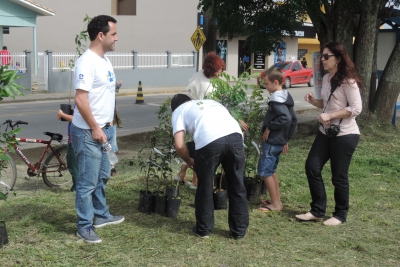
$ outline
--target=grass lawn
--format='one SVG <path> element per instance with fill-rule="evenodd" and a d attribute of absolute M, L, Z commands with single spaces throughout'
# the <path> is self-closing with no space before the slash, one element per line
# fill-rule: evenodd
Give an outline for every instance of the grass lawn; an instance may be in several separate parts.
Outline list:
<path fill-rule="evenodd" d="M 23 179 L 24 173 L 20 172 L 15 190 L 17 195 L 9 197 L 8 202 L 0 201 L 0 218 L 6 218 L 10 244 L 0 249 L 0 266 L 222 266 L 400 266 L 400 197 L 400 131 L 387 126 L 361 127 L 362 135 L 350 168 L 350 209 L 347 223 L 336 227 L 327 227 L 320 223 L 302 223 L 295 220 L 294 215 L 309 211 L 310 195 L 304 169 L 305 160 L 315 136 L 297 137 L 291 141 L 288 154 L 283 156 L 277 172 L 280 180 L 283 211 L 279 213 L 261 213 L 257 211 L 259 201 L 249 202 L 250 224 L 246 238 L 237 241 L 227 238 L 229 232 L 226 209 L 215 211 L 215 226 L 210 239 L 203 240 L 191 234 L 191 229 L 195 222 L 193 203 L 195 192 L 187 187 L 180 188 L 182 203 L 177 220 L 153 214 L 145 215 L 138 212 L 139 191 L 144 188 L 143 174 L 127 164 L 119 164 L 118 175 L 110 180 L 107 189 L 107 198 L 110 209 L 115 215 L 125 215 L 126 221 L 119 225 L 105 227 L 96 230 L 104 242 L 94 245 L 88 245 L 76 237 L 74 198 L 75 194 L 66 190 L 48 188 L 37 178 L 27 181 Z M 332 214 L 334 206 L 332 185 L 330 181 L 329 163 L 323 171 L 328 198 L 327 218 Z M 128 143 L 120 144 L 121 158 L 131 158 L 137 149 Z"/>

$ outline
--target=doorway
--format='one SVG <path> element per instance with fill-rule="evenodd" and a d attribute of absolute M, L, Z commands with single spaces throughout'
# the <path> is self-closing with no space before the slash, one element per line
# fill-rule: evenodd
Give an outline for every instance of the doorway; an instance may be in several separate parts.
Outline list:
<path fill-rule="evenodd" d="M 243 40 L 239 40 L 238 55 L 238 77 L 251 66 L 251 52 L 250 54 L 249 49 L 246 45 L 245 47 L 245 41 Z"/>

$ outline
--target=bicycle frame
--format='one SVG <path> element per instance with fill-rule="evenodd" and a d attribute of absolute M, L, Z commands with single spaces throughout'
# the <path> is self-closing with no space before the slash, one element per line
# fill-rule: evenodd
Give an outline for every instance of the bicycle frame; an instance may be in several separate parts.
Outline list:
<path fill-rule="evenodd" d="M 12 145 L 12 146 L 21 159 L 22 159 L 31 171 L 33 175 L 37 175 L 40 174 L 41 166 L 41 165 L 46 154 L 49 150 L 49 147 L 59 162 L 62 166 L 59 171 L 63 171 L 68 169 L 65 163 L 60 158 L 56 150 L 51 144 L 53 140 L 51 138 L 49 141 L 37 139 L 19 138 L 15 138 L 17 137 L 13 136 L 14 139 L 19 142 L 30 143 L 40 143 L 46 145 L 38 162 L 34 165 L 28 159 L 19 148 L 16 143 Z M 5 150 L 8 151 L 7 147 Z M 51 171 L 46 171 L 49 172 Z"/>

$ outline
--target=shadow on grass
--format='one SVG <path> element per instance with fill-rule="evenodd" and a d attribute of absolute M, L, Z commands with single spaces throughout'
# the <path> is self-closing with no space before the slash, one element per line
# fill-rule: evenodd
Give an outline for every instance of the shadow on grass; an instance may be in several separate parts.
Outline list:
<path fill-rule="evenodd" d="M 147 214 L 140 213 L 138 210 L 139 204 L 139 198 L 140 190 L 132 189 L 129 194 L 121 191 L 117 193 L 113 190 L 112 196 L 108 195 L 108 204 L 111 212 L 120 215 L 124 215 L 126 219 L 126 223 L 134 224 L 137 228 L 156 230 L 161 228 L 165 231 L 172 233 L 180 233 L 185 232 L 189 235 L 193 235 L 191 230 L 196 223 L 194 204 L 194 191 L 188 188 L 181 187 L 180 192 L 181 204 L 177 218 L 173 218 L 165 217 L 155 213 Z M 215 225 L 211 235 L 217 235 L 225 237 L 228 237 L 229 233 L 228 218 L 228 210 L 218 210 L 214 211 L 215 220 L 219 217 L 225 218 L 226 224 L 224 225 Z"/>
<path fill-rule="evenodd" d="M 75 227 L 76 217 L 70 210 L 65 209 L 59 209 L 54 206 L 54 203 L 16 203 L 6 208 L 12 211 L 5 211 L 9 213 L 8 222 L 14 221 L 21 227 L 26 227 L 35 226 L 40 228 L 41 232 L 46 231 L 45 229 L 49 228 L 53 229 L 50 231 L 64 232 L 70 234 L 72 234 L 76 231 Z"/>

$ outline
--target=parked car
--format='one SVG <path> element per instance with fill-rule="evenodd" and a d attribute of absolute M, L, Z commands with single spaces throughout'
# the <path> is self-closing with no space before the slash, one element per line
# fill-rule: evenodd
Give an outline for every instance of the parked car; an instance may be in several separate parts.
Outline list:
<path fill-rule="evenodd" d="M 266 70 L 267 71 L 271 69 L 276 68 L 281 70 L 283 74 L 283 79 L 282 84 L 284 88 L 288 89 L 294 84 L 298 84 L 307 83 L 309 87 L 313 87 L 314 85 L 313 73 L 311 68 L 304 68 L 298 60 L 293 61 L 281 61 L 276 63 Z M 257 80 L 257 84 L 264 88 L 264 87 L 260 81 L 264 76 L 266 71 L 264 71 Z"/>

